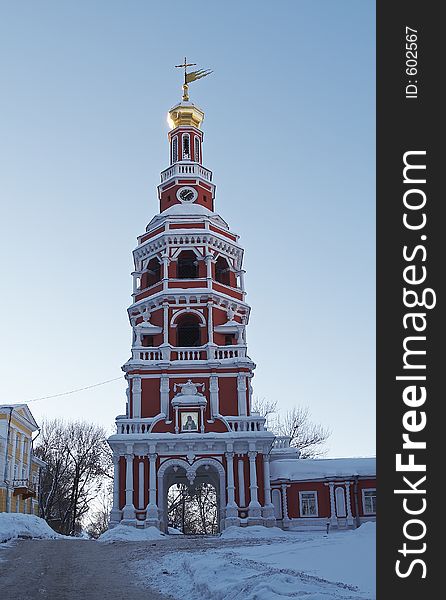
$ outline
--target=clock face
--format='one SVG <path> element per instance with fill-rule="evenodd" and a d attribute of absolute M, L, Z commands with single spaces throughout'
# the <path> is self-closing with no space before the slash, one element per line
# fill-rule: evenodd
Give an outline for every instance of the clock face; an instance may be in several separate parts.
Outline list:
<path fill-rule="evenodd" d="M 177 194 L 177 198 L 183 203 L 190 203 L 195 201 L 198 195 L 196 191 L 192 188 L 188 187 L 183 187 L 178 190 Z"/>

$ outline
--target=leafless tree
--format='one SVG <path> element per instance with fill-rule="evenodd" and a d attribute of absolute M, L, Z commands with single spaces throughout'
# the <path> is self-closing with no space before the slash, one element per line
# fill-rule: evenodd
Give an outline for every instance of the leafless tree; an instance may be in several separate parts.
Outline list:
<path fill-rule="evenodd" d="M 110 450 L 107 443 L 105 430 L 97 425 L 79 421 L 67 423 L 61 420 L 52 420 L 43 423 L 37 447 L 35 449 L 36 455 L 47 463 L 47 467 L 42 476 L 40 487 L 40 515 L 58 531 L 68 535 L 76 534 L 80 529 L 82 521 L 89 509 L 91 500 L 96 497 L 104 485 L 105 477 L 110 475 Z"/>
<path fill-rule="evenodd" d="M 215 534 L 218 530 L 218 522 L 217 497 L 215 487 L 205 482 L 192 487 L 182 484 L 177 484 L 170 487 L 168 494 L 168 517 L 169 525 L 181 531 L 186 534 Z"/>
<path fill-rule="evenodd" d="M 113 483 L 111 479 L 107 479 L 95 503 L 95 507 L 89 514 L 89 520 L 86 527 L 86 531 L 90 537 L 96 539 L 103 533 L 108 530 L 110 513 L 112 506 Z"/>
<path fill-rule="evenodd" d="M 252 411 L 257 412 L 262 416 L 266 418 L 266 426 L 278 436 L 288 436 L 291 438 L 290 445 L 299 449 L 301 458 L 314 458 L 322 456 L 326 453 L 325 445 L 332 432 L 329 429 L 311 421 L 309 407 L 296 407 L 284 413 L 280 412 L 277 407 L 277 401 L 271 401 L 265 398 L 254 397 L 252 407 Z"/>
<path fill-rule="evenodd" d="M 309 407 L 296 407 L 281 415 L 279 414 L 274 425 L 274 430 L 277 435 L 288 436 L 291 438 L 290 445 L 299 449 L 301 458 L 314 458 L 322 456 L 327 452 L 324 446 L 332 433 L 329 429 L 311 421 Z"/>
<path fill-rule="evenodd" d="M 268 427 L 270 427 L 273 419 L 273 415 L 277 414 L 277 401 L 271 401 L 264 397 L 255 396 L 253 399 L 251 410 L 259 414 L 266 419 L 266 423 Z"/>

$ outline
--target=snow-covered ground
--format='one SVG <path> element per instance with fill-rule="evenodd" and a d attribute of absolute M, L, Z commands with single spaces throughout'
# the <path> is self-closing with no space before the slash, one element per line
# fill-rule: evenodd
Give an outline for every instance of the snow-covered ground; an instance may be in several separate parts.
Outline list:
<path fill-rule="evenodd" d="M 132 561 L 130 567 L 134 574 L 141 582 L 179 599 L 198 600 L 279 600 L 304 597 L 308 600 L 373 600 L 375 596 L 375 524 L 368 523 L 354 531 L 338 532 L 327 535 L 321 532 L 306 533 L 269 531 L 259 526 L 257 532 L 239 529 L 237 534 L 232 529 L 219 538 L 222 547 L 212 548 L 188 551 L 175 551 L 173 547 L 160 555 Z"/>
<path fill-rule="evenodd" d="M 117 526 L 103 533 L 98 539 L 98 541 L 104 543 L 108 542 L 127 541 L 141 542 L 146 541 L 160 540 L 167 537 L 164 533 L 160 532 L 158 528 L 152 527 L 141 529 L 124 525 L 117 525 Z"/>
<path fill-rule="evenodd" d="M 48 539 L 58 539 L 64 537 L 57 533 L 42 519 L 36 516 L 17 513 L 0 513 L 0 544 L 9 540 L 17 538 Z"/>

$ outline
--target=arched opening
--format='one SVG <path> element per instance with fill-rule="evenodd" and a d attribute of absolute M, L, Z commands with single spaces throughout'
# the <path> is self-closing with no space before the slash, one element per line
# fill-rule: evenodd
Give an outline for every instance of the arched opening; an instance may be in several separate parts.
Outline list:
<path fill-rule="evenodd" d="M 177 347 L 196 347 L 201 346 L 201 330 L 198 318 L 194 315 L 188 315 L 186 314 L 179 319 L 177 330 Z"/>
<path fill-rule="evenodd" d="M 156 258 L 152 258 L 147 265 L 146 270 L 142 276 L 141 287 L 144 288 L 150 287 L 161 280 L 161 264 Z"/>
<path fill-rule="evenodd" d="M 338 517 L 343 518 L 347 516 L 346 509 L 345 496 L 344 489 L 341 487 L 337 487 L 335 491 L 336 509 L 336 513 Z"/>
<path fill-rule="evenodd" d="M 227 261 L 223 256 L 219 256 L 216 262 L 215 269 L 215 277 L 216 281 L 225 285 L 230 285 L 230 269 Z"/>
<path fill-rule="evenodd" d="M 198 263 L 197 258 L 194 252 L 187 250 L 188 251 L 183 251 L 179 254 L 177 262 L 177 278 L 182 279 L 193 279 L 198 277 Z"/>
<path fill-rule="evenodd" d="M 220 516 L 219 503 L 219 477 L 217 472 L 208 465 L 201 466 L 197 469 L 192 484 L 186 475 L 186 471 L 183 467 L 174 465 L 167 470 L 164 476 L 164 485 L 166 490 L 165 519 L 166 530 L 173 528 L 185 534 L 194 535 L 214 535 L 218 533 Z"/>

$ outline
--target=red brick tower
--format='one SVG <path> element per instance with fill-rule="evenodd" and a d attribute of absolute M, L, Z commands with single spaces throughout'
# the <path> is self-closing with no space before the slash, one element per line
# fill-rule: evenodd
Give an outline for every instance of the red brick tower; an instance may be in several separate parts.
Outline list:
<path fill-rule="evenodd" d="M 215 186 L 212 181 L 212 172 L 203 166 L 203 111 L 186 99 L 169 110 L 169 149 L 170 165 L 162 173 L 158 192 L 161 211 L 151 220 L 134 251 L 133 302 L 128 311 L 133 332 L 132 355 L 123 367 L 128 382 L 126 414 L 117 418 L 117 432 L 109 441 L 114 453 L 115 467 L 114 505 L 111 515 L 111 527 L 119 522 L 137 526 L 154 525 L 166 530 L 167 489 L 178 480 L 192 485 L 197 480 L 211 482 L 217 490 L 220 530 L 230 525 L 275 524 L 274 509 L 271 501 L 269 461 L 275 435 L 265 430 L 265 419 L 251 411 L 253 364 L 247 353 L 246 332 L 250 310 L 245 301 L 243 251 L 237 236 L 214 210 Z"/>

